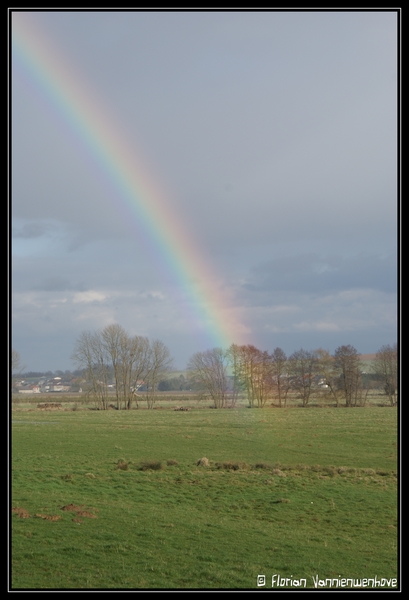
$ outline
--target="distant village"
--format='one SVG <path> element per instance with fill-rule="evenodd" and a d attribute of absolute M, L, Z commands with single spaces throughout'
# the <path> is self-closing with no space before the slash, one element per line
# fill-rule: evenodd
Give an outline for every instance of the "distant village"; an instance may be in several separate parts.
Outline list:
<path fill-rule="evenodd" d="M 55 393 L 81 393 L 86 390 L 86 381 L 83 376 L 76 373 L 67 372 L 64 374 L 60 372 L 62 376 L 56 376 L 53 374 L 40 375 L 34 376 L 32 373 L 24 374 L 19 377 L 13 377 L 13 383 L 12 387 L 13 393 L 25 394 L 30 395 L 34 394 Z M 145 385 L 143 381 L 138 381 L 135 391 L 145 391 Z M 108 390 L 115 391 L 115 383 L 108 383 L 106 386 Z"/>
<path fill-rule="evenodd" d="M 36 383 L 22 379 L 15 381 L 13 387 L 15 392 L 23 394 L 30 394 L 52 392 L 82 392 L 81 382 L 84 380 L 77 378 L 79 377 L 68 378 L 57 377 L 41 377 Z"/>

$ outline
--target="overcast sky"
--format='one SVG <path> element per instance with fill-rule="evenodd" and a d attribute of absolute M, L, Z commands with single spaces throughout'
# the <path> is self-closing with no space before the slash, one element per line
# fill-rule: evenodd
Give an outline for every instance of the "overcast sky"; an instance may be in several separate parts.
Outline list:
<path fill-rule="evenodd" d="M 98 135 L 90 146 L 69 115 L 69 96 L 65 106 L 49 92 L 53 77 L 45 65 L 41 80 L 16 49 L 12 54 L 11 206 L 12 256 L 12 343 L 27 370 L 74 369 L 71 356 L 76 338 L 83 330 L 96 330 L 116 321 L 130 333 L 161 340 L 169 347 L 177 368 L 184 369 L 191 354 L 214 346 L 218 342 L 252 343 L 264 351 L 281 347 L 285 352 L 322 347 L 332 352 L 341 344 L 353 344 L 360 353 L 374 353 L 383 345 L 397 341 L 397 12 L 305 12 L 44 12 L 12 12 L 12 35 L 19 36 L 34 57 L 39 47 L 46 48 L 63 78 L 68 67 L 74 84 L 105 114 L 121 141 L 126 139 L 138 157 L 135 173 L 147 174 L 161 191 L 161 214 L 170 214 L 168 234 L 190 239 L 205 270 L 197 269 L 198 286 L 206 271 L 206 293 L 193 297 L 172 268 L 166 269 L 166 253 L 178 262 L 171 246 L 158 250 L 158 240 L 140 218 L 142 204 L 149 211 L 150 196 L 135 199 L 133 210 L 97 155 Z M 206 321 L 203 305 L 223 293 L 224 309 L 216 302 L 212 321 Z M 227 335 L 217 337 L 219 327 L 231 317 Z"/>

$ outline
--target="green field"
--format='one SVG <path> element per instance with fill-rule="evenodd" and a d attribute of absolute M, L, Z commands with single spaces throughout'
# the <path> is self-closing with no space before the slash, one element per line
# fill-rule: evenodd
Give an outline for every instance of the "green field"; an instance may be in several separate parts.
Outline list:
<path fill-rule="evenodd" d="M 265 589 L 272 589 L 272 575 L 279 575 L 289 588 L 304 578 L 308 587 L 314 587 L 314 581 L 353 579 L 374 578 L 390 581 L 398 576 L 397 446 L 397 412 L 395 407 L 346 408 L 235 409 L 229 410 L 194 409 L 187 413 L 168 410 L 98 411 L 12 411 L 11 589 L 257 589 L 257 575 L 266 575 Z M 196 465 L 203 456 L 209 460 L 209 466 Z"/>

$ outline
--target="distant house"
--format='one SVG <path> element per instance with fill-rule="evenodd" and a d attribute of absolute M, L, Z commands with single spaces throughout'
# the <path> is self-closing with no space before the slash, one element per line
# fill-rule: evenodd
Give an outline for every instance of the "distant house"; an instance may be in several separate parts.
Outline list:
<path fill-rule="evenodd" d="M 25 388 L 21 388 L 17 391 L 20 393 L 27 394 L 40 393 L 40 387 L 37 385 L 32 385 L 34 386 L 23 387 Z"/>
<path fill-rule="evenodd" d="M 51 385 L 49 391 L 54 392 L 66 392 L 70 391 L 71 387 L 70 385 L 57 384 L 57 385 Z"/>

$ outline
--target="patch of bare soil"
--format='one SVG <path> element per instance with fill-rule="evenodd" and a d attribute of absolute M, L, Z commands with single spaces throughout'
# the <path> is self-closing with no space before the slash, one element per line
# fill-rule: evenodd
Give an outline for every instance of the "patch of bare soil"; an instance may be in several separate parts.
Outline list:
<path fill-rule="evenodd" d="M 18 517 L 23 518 L 29 518 L 30 516 L 30 514 L 24 509 L 20 507 L 13 507 L 12 510 L 13 513 L 17 514 Z"/>
<path fill-rule="evenodd" d="M 61 510 L 74 512 L 77 516 L 71 520 L 76 523 L 82 523 L 82 520 L 78 517 L 97 518 L 97 516 L 88 510 L 84 510 L 85 505 L 78 506 L 74 504 L 69 504 L 62 507 L 61 506 Z M 62 517 L 58 515 L 49 515 L 40 513 L 36 513 L 34 517 L 54 522 L 62 519 Z M 22 518 L 30 518 L 30 515 L 26 509 L 19 507 L 13 507 L 11 512 Z M 98 512 L 98 509 L 92 509 L 96 512 Z"/>
<path fill-rule="evenodd" d="M 97 516 L 92 513 L 88 511 L 84 511 L 81 510 L 76 512 L 76 514 L 80 517 L 97 518 Z"/>
<path fill-rule="evenodd" d="M 71 511 L 75 512 L 81 510 L 86 505 L 77 506 L 73 504 L 69 504 L 62 507 L 61 506 L 61 510 L 66 511 Z"/>
<path fill-rule="evenodd" d="M 97 518 L 97 516 L 89 511 L 87 510 L 83 510 L 85 505 L 77 506 L 74 504 L 69 504 L 62 507 L 61 506 L 61 510 L 75 512 L 78 518 L 79 517 Z M 73 519 L 74 522 L 82 522 L 80 519 L 76 520 L 77 519 Z"/>

